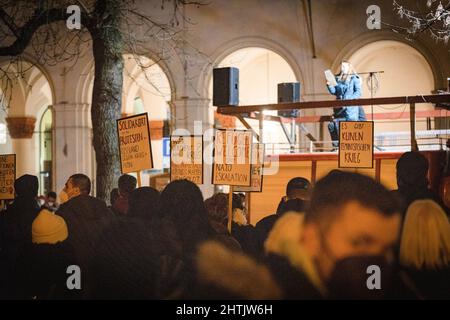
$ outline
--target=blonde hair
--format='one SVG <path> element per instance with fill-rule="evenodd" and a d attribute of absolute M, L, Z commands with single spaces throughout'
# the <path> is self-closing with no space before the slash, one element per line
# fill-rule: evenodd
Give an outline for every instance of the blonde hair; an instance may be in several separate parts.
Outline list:
<path fill-rule="evenodd" d="M 345 63 L 349 65 L 349 69 L 347 73 L 346 74 L 342 74 L 341 69 L 339 72 L 339 79 L 342 81 L 347 81 L 348 77 L 352 75 L 357 75 L 357 74 L 353 66 L 349 61 L 345 60 L 343 60 L 340 65 L 341 67 L 343 63 Z"/>
<path fill-rule="evenodd" d="M 450 223 L 444 211 L 438 204 L 431 200 L 419 200 L 414 202 L 409 206 L 403 226 L 400 251 L 400 264 L 407 267 L 413 267 L 417 269 L 440 269 L 449 266 L 450 262 Z"/>

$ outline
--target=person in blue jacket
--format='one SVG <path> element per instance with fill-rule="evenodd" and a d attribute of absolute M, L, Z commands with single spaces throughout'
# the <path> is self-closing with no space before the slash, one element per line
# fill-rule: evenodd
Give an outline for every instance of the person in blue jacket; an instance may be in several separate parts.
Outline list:
<path fill-rule="evenodd" d="M 331 94 L 336 96 L 338 100 L 344 100 L 357 99 L 361 97 L 361 79 L 359 75 L 358 76 L 349 62 L 343 61 L 341 64 L 341 71 L 336 77 L 337 86 L 333 86 L 327 80 L 327 86 L 328 90 Z M 364 109 L 360 106 L 348 106 L 344 107 L 334 108 L 333 119 L 329 124 L 328 127 L 334 148 L 338 146 L 339 134 L 339 123 L 342 121 L 367 121 Z"/>

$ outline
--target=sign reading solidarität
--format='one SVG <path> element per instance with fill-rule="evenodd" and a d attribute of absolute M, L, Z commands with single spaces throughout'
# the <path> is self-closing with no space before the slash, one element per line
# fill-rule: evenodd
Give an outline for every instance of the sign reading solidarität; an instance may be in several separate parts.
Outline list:
<path fill-rule="evenodd" d="M 251 157 L 252 133 L 251 131 L 239 130 L 217 130 L 215 135 L 214 148 L 214 155 L 212 179 L 212 183 L 219 185 L 241 186 L 245 186 L 249 187 L 251 184 Z"/>
<path fill-rule="evenodd" d="M 340 123 L 339 152 L 339 168 L 373 168 L 373 156 L 374 134 L 374 125 L 373 121 L 364 121 L 360 122 L 354 121 L 344 121 Z"/>
<path fill-rule="evenodd" d="M 5 155 L 0 155 L 0 200 L 10 200 L 15 198 L 14 185 L 15 180 L 16 176 L 16 154 L 7 154 Z"/>
<path fill-rule="evenodd" d="M 128 117 L 117 120 L 118 135 L 121 164 L 121 169 L 122 173 L 138 172 L 139 171 L 153 168 L 149 125 L 147 113 L 137 115 Z"/>
<path fill-rule="evenodd" d="M 240 192 L 262 192 L 263 182 L 264 155 L 264 144 L 257 143 L 252 145 L 252 151 L 251 174 L 251 187 L 235 187 L 233 191 Z"/>
<path fill-rule="evenodd" d="M 203 184 L 203 136 L 171 136 L 170 139 L 170 181 L 185 179 L 197 184 Z"/>

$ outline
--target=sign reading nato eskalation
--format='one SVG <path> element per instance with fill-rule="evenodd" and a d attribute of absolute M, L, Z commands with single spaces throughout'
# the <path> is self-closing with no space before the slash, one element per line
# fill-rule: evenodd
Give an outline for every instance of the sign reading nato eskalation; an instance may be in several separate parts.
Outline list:
<path fill-rule="evenodd" d="M 374 125 L 373 121 L 340 121 L 339 154 L 339 168 L 373 168 Z"/>
<path fill-rule="evenodd" d="M 144 113 L 124 118 L 118 119 L 117 124 L 119 144 L 121 164 L 121 169 L 122 173 L 139 172 L 139 171 L 153 168 L 149 125 L 147 113 Z"/>
<path fill-rule="evenodd" d="M 243 186 L 249 187 L 251 184 L 251 149 L 253 135 L 251 131 L 239 130 L 217 130 L 215 135 L 214 146 L 214 158 L 212 179 L 212 183 L 218 185 Z"/>

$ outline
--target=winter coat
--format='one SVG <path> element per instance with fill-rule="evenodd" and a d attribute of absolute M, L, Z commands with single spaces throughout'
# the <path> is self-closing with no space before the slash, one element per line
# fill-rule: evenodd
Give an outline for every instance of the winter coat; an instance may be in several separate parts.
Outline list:
<path fill-rule="evenodd" d="M 204 243 L 200 246 L 195 259 L 195 280 L 190 286 L 191 289 L 186 297 L 188 299 L 213 299 L 217 300 L 230 299 L 272 300 L 282 298 L 282 292 L 268 268 L 264 265 L 257 262 L 249 256 L 229 249 L 215 241 L 209 241 Z"/>
<path fill-rule="evenodd" d="M 403 187 L 393 191 L 397 197 L 399 201 L 402 213 L 406 214 L 408 208 L 414 201 L 419 200 L 428 199 L 432 200 L 441 206 L 441 207 L 446 213 L 449 218 L 450 216 L 450 209 L 445 206 L 441 198 L 433 191 L 427 187 Z"/>
<path fill-rule="evenodd" d="M 137 217 L 118 217 L 106 228 L 102 234 L 96 250 L 96 255 L 93 266 L 94 277 L 93 294 L 93 299 L 181 299 L 189 290 L 188 282 L 193 272 L 189 267 L 190 263 L 189 254 L 184 253 L 182 244 L 173 225 L 167 221 L 150 221 Z"/>
<path fill-rule="evenodd" d="M 349 79 L 346 81 L 339 80 L 339 76 L 336 76 L 337 86 L 327 86 L 328 90 L 331 94 L 336 96 L 338 100 L 344 100 L 357 99 L 361 97 L 361 80 L 359 76 L 355 74 L 349 76 Z M 366 119 L 363 108 L 360 106 L 346 106 L 348 107 L 334 108 L 334 118 L 344 118 L 348 121 L 365 121 Z"/>
<path fill-rule="evenodd" d="M 414 268 L 401 268 L 401 269 L 398 275 L 399 279 L 393 287 L 390 299 L 407 299 L 430 300 L 450 300 L 450 267 L 438 270 L 418 270 Z"/>
<path fill-rule="evenodd" d="M 227 227 L 221 223 L 214 221 L 210 221 L 211 226 L 216 233 L 213 237 L 214 240 L 216 240 L 221 243 L 228 248 L 232 250 L 234 250 L 241 251 L 242 249 L 238 241 L 228 233 Z"/>
<path fill-rule="evenodd" d="M 118 197 L 112 206 L 112 207 L 114 210 L 114 212 L 122 215 L 126 215 L 128 213 L 129 207 L 129 197 L 127 196 L 122 195 Z"/>
<path fill-rule="evenodd" d="M 95 247 L 100 236 L 106 226 L 111 222 L 112 214 L 104 202 L 96 198 L 86 195 L 79 195 L 62 204 L 56 213 L 65 219 L 68 229 L 68 236 L 67 240 L 74 251 L 76 262 L 80 266 L 82 275 L 82 298 L 89 298 L 91 286 L 91 274 L 90 270 L 92 262 L 96 254 Z"/>
<path fill-rule="evenodd" d="M 77 290 L 70 290 L 67 286 L 67 280 L 70 275 L 67 272 L 68 267 L 75 264 L 73 251 L 67 241 L 54 244 L 32 244 L 27 253 L 23 258 L 21 266 L 21 279 L 28 285 L 24 294 L 26 299 L 48 300 L 61 299 L 78 299 L 80 292 Z"/>
<path fill-rule="evenodd" d="M 232 223 L 231 234 L 239 243 L 241 247 L 243 252 L 250 255 L 254 257 L 258 257 L 259 256 L 257 235 L 255 229 L 254 225 L 241 225 L 233 221 Z"/>
<path fill-rule="evenodd" d="M 8 206 L 7 210 L 3 213 L 0 234 L 2 246 L 0 253 L 0 273 L 2 288 L 0 288 L 0 297 L 7 298 L 15 298 L 13 291 L 21 290 L 14 281 L 17 279 L 16 272 L 18 265 L 18 259 L 25 254 L 25 251 L 31 243 L 31 233 L 32 223 L 39 212 L 40 208 L 36 200 L 38 184 L 37 176 L 25 175 L 16 180 L 15 185 L 15 191 L 17 195 L 12 204 Z"/>

